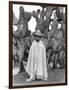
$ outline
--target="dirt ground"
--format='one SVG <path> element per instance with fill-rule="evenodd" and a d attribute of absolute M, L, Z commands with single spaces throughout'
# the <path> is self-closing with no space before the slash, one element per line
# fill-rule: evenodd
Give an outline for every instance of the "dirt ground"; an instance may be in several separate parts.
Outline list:
<path fill-rule="evenodd" d="M 26 81 L 27 78 L 29 78 L 28 74 L 26 72 L 22 72 L 17 74 L 13 76 L 13 86 L 17 86 L 30 85 L 42 84 L 46 84 L 59 83 L 64 83 L 65 81 L 65 70 L 63 69 L 55 69 L 51 70 L 53 69 L 48 69 L 48 80 L 45 81 L 41 80 L 30 81 Z"/>

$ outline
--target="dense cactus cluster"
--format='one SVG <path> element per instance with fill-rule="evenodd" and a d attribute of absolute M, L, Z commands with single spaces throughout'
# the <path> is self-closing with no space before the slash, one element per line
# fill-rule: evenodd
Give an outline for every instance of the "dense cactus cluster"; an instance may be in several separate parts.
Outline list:
<path fill-rule="evenodd" d="M 33 40 L 34 40 L 33 33 L 31 35 L 31 31 L 28 28 L 28 23 L 33 15 L 34 19 L 35 18 L 37 24 L 36 25 L 35 30 L 39 29 L 44 35 L 42 39 L 43 42 L 46 48 L 46 54 L 48 65 L 48 67 L 55 68 L 64 68 L 65 60 L 64 61 L 65 57 L 65 34 L 64 36 L 65 28 L 65 12 L 63 12 L 63 7 L 59 7 L 43 6 L 45 7 L 41 6 L 42 8 L 42 10 L 38 9 L 37 10 L 37 11 L 32 10 L 34 11 L 32 12 L 25 12 L 24 8 L 21 5 L 19 9 L 20 10 L 19 19 L 17 23 L 18 24 L 15 24 L 13 25 L 17 25 L 18 29 L 19 30 L 13 31 L 13 58 L 14 62 L 18 62 L 20 66 L 20 70 L 23 71 L 21 70 L 25 70 L 24 67 L 23 63 L 24 61 L 27 62 L 28 55 L 29 49 Z M 53 13 L 53 18 L 54 16 L 53 20 L 51 17 Z M 58 28 L 58 26 L 60 23 L 60 28 Z M 51 29 L 48 28 L 51 26 Z"/>

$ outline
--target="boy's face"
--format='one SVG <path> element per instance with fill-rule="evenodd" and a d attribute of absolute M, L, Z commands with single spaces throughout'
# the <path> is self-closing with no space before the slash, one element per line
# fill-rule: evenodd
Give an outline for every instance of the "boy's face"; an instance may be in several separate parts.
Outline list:
<path fill-rule="evenodd" d="M 34 38 L 38 43 L 41 38 L 40 36 L 39 36 L 35 35 Z"/>

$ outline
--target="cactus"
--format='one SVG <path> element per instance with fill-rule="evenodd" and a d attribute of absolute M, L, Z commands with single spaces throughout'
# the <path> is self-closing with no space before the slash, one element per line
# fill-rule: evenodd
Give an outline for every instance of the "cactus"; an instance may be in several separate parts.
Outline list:
<path fill-rule="evenodd" d="M 47 7 L 42 7 L 42 11 L 39 10 L 39 9 L 35 12 L 34 10 L 32 13 L 28 12 L 25 12 L 23 7 L 21 7 L 20 12 L 18 26 L 18 30 L 13 33 L 13 34 L 16 38 L 17 43 L 20 50 L 19 52 L 20 56 L 19 54 L 20 66 L 21 64 L 20 68 L 23 68 L 23 71 L 24 70 L 23 66 L 24 67 L 23 63 L 22 63 L 24 59 L 25 58 L 26 60 L 24 61 L 27 61 L 28 55 L 26 59 L 26 57 L 23 56 L 28 54 L 27 52 L 29 49 L 33 40 L 34 40 L 33 35 L 33 33 L 31 36 L 31 32 L 28 29 L 28 23 L 31 18 L 32 15 L 36 20 L 37 24 L 35 30 L 39 29 L 44 35 L 44 38 L 42 40 L 45 46 L 47 55 L 46 57 L 47 57 L 48 64 L 50 64 L 50 62 L 53 62 L 53 67 L 56 67 L 58 62 L 63 68 L 65 61 L 64 63 L 64 58 L 66 57 L 63 57 L 63 53 L 65 56 L 65 51 L 64 40 L 65 34 L 64 36 L 65 28 L 65 13 L 62 12 L 61 14 L 60 9 L 62 8 L 55 7 L 45 6 Z M 53 21 L 52 19 L 51 21 L 51 16 L 54 10 L 55 10 L 54 17 Z M 51 30 L 49 30 L 49 26 L 52 20 L 52 22 L 53 22 L 51 26 Z M 61 23 L 61 27 L 59 30 L 58 27 L 58 23 Z M 16 42 L 14 41 L 13 41 L 14 43 Z M 40 14 L 40 18 L 39 16 Z"/>

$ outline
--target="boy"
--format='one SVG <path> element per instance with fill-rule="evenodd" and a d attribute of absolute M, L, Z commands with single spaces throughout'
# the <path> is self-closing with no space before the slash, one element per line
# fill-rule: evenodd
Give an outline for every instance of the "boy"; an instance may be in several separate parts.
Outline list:
<path fill-rule="evenodd" d="M 44 45 L 42 41 L 41 40 L 42 36 L 43 38 L 43 34 L 39 31 L 41 30 L 35 30 L 34 35 L 34 39 L 35 39 L 32 44 L 29 52 L 28 60 L 27 64 L 26 71 L 30 76 L 29 80 L 28 78 L 27 81 L 31 81 L 36 79 L 47 80 L 48 74 L 47 76 L 47 71 L 46 58 L 46 53 Z"/>

